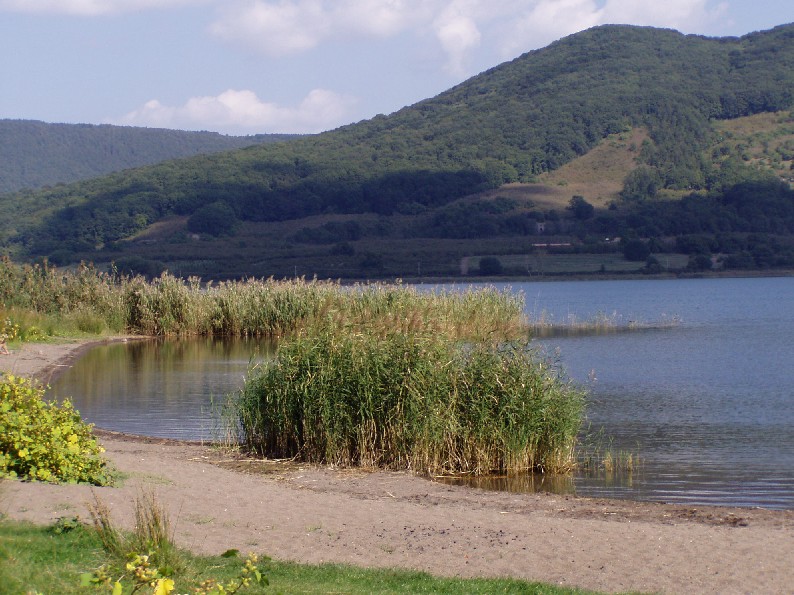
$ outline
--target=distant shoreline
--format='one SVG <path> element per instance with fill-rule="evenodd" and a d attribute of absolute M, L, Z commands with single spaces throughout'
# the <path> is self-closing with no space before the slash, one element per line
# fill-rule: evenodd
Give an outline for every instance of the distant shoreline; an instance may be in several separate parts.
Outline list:
<path fill-rule="evenodd" d="M 513 276 L 465 277 L 400 277 L 398 280 L 406 284 L 453 284 L 464 285 L 480 283 L 515 283 L 575 281 L 660 280 L 720 278 L 781 278 L 794 277 L 794 270 L 786 269 L 776 269 L 774 270 L 742 271 L 721 271 L 677 273 L 666 273 L 647 275 L 641 273 L 611 274 L 596 273 L 590 274 L 580 273 Z M 396 279 L 363 279 L 341 279 L 340 283 L 344 285 L 352 285 L 358 283 L 376 282 L 387 283 L 396 282 Z"/>

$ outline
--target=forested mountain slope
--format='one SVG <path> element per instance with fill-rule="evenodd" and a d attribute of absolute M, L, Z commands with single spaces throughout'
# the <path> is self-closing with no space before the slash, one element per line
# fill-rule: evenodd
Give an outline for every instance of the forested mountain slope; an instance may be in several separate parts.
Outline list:
<path fill-rule="evenodd" d="M 217 133 L 102 125 L 74 124 L 54 124 L 37 121 L 2 119 L 0 123 L 0 194 L 28 188 L 34 188 L 96 177 L 124 169 L 157 163 L 166 160 L 246 147 L 251 145 L 288 139 L 295 135 L 258 135 L 241 137 L 221 135 Z"/>
<path fill-rule="evenodd" d="M 725 145 L 717 121 L 779 111 L 784 122 L 794 102 L 794 24 L 738 38 L 708 38 L 645 27 L 603 26 L 578 33 L 485 72 L 437 96 L 390 114 L 310 137 L 159 164 L 36 193 L 22 193 L 0 199 L 0 218 L 8 222 L 2 241 L 11 252 L 76 258 L 109 259 L 132 237 L 158 222 L 167 222 L 170 238 L 179 229 L 209 235 L 186 251 L 204 264 L 191 268 L 181 250 L 163 251 L 161 258 L 191 272 L 219 273 L 211 237 L 250 233 L 260 224 L 281 237 L 281 262 L 310 253 L 290 246 L 343 242 L 337 257 L 348 257 L 363 233 L 384 237 L 389 229 L 400 229 L 400 238 L 435 237 L 464 239 L 533 234 L 544 220 L 553 223 L 561 214 L 537 212 L 536 202 L 460 203 L 461 198 L 510 184 L 533 182 L 590 151 L 606 138 L 631 137 L 641 131 L 640 145 L 630 147 L 635 167 L 625 178 L 620 204 L 579 225 L 548 225 L 562 232 L 576 229 L 581 242 L 587 234 L 664 234 L 670 231 L 648 225 L 658 215 L 638 207 L 661 196 L 708 195 L 713 202 L 736 185 L 749 181 L 771 184 L 775 204 L 791 200 L 780 175 L 760 172 L 739 146 Z M 284 266 L 257 254 L 247 240 L 238 242 L 237 260 L 250 266 L 223 274 L 283 273 Z M 370 223 L 324 228 L 316 217 L 344 218 L 349 215 Z M 752 232 L 756 223 L 740 221 L 726 211 L 727 231 Z M 790 233 L 787 206 L 780 211 L 776 232 Z M 675 228 L 681 214 L 670 212 L 661 217 Z M 315 216 L 314 224 L 273 225 Z M 686 206 L 693 211 L 708 209 L 705 202 Z M 388 252 L 389 247 L 372 245 L 370 253 Z M 708 233 L 712 223 L 688 227 Z M 255 245 L 276 254 L 274 246 Z"/>

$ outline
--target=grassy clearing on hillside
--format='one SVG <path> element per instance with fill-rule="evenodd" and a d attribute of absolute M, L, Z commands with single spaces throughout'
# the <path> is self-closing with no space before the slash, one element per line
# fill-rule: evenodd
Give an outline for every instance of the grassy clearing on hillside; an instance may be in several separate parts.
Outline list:
<path fill-rule="evenodd" d="M 762 170 L 771 171 L 794 186 L 794 117 L 791 112 L 764 113 L 737 119 L 715 122 L 714 127 L 718 134 L 718 142 L 712 149 L 712 157 L 717 164 L 722 158 L 730 155 Z"/>
<path fill-rule="evenodd" d="M 630 130 L 609 136 L 584 155 L 565 164 L 556 170 L 539 176 L 539 181 L 543 184 L 557 189 L 558 201 L 555 208 L 564 209 L 573 195 L 583 196 L 587 201 L 600 208 L 606 208 L 610 201 L 618 199 L 626 177 L 638 164 L 638 159 L 643 142 L 648 139 L 648 131 L 643 128 L 635 128 Z"/>

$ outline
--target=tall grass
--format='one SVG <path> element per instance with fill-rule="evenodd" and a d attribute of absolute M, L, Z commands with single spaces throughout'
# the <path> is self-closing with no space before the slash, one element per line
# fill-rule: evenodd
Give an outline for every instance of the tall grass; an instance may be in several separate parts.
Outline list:
<path fill-rule="evenodd" d="M 244 443 L 248 448 L 279 458 L 296 456 L 305 461 L 328 464 L 414 470 L 432 473 L 488 473 L 493 471 L 515 473 L 531 470 L 563 472 L 573 465 L 573 450 L 584 404 L 583 394 L 562 379 L 556 368 L 536 355 L 526 342 L 461 342 L 440 334 L 413 329 L 381 332 L 326 327 L 308 331 L 282 345 L 275 359 L 250 375 L 238 401 Z"/>
<path fill-rule="evenodd" d="M 22 335 L 32 326 L 45 335 L 55 334 L 58 330 L 73 333 L 86 333 L 99 334 L 106 331 L 116 333 L 124 331 L 126 320 L 123 296 L 114 277 L 87 265 L 81 265 L 76 271 L 62 272 L 46 265 L 19 266 L 4 257 L 0 261 L 0 305 L 4 318 L 19 326 Z"/>
<path fill-rule="evenodd" d="M 140 492 L 134 501 L 135 524 L 132 533 L 125 533 L 119 530 L 112 520 L 109 507 L 94 492 L 94 502 L 87 504 L 94 529 L 106 552 L 122 560 L 134 553 L 149 553 L 154 556 L 154 561 L 160 566 L 177 568 L 183 564 L 181 554 L 174 544 L 174 537 L 170 519 L 165 509 L 159 502 L 154 492 Z"/>
<path fill-rule="evenodd" d="M 465 294 L 426 294 L 400 284 L 380 284 L 343 287 L 337 283 L 302 279 L 279 281 L 272 279 L 225 282 L 217 284 L 203 283 L 198 278 L 180 279 L 166 273 L 151 281 L 138 277 L 126 277 L 100 271 L 89 265 L 82 265 L 74 271 L 62 271 L 46 265 L 19 266 L 6 259 L 0 259 L 0 308 L 17 320 L 28 318 L 47 334 L 54 334 L 58 328 L 71 332 L 123 332 L 152 336 L 216 335 L 233 336 L 282 336 L 307 326 L 378 320 L 381 325 L 411 325 L 414 319 L 433 320 L 440 332 L 462 336 L 514 336 L 523 330 L 523 301 L 510 293 L 491 290 L 472 291 Z"/>

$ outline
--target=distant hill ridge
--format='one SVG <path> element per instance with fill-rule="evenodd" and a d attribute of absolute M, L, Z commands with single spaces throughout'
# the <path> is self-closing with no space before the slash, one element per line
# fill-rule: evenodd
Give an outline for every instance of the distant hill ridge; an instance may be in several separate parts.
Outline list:
<path fill-rule="evenodd" d="M 335 270 L 352 270 L 345 263 L 357 259 L 372 271 L 405 274 L 401 266 L 427 271 L 427 264 L 419 266 L 419 238 L 448 239 L 448 258 L 504 250 L 543 227 L 568 235 L 569 244 L 582 243 L 587 250 L 613 249 L 597 245 L 605 236 L 657 238 L 653 250 L 675 235 L 770 232 L 786 239 L 764 244 L 773 254 L 789 245 L 794 228 L 785 164 L 790 164 L 792 147 L 788 133 L 759 141 L 768 145 L 761 153 L 749 152 L 742 142 L 725 141 L 732 132 L 715 123 L 753 115 L 779 113 L 774 126 L 789 126 L 794 99 L 794 23 L 736 38 L 711 38 L 646 27 L 607 25 L 577 33 L 484 72 L 435 97 L 397 111 L 318 135 L 148 166 L 43 191 L 0 197 L 1 245 L 9 252 L 26 256 L 58 254 L 58 261 L 110 259 L 132 246 L 126 240 L 157 223 L 169 220 L 169 246 L 154 244 L 145 257 L 178 264 L 178 270 L 203 274 L 268 274 L 297 269 L 311 258 L 340 263 Z M 612 179 L 601 196 L 584 196 L 597 204 L 594 216 L 585 208 L 577 221 L 536 199 L 499 200 L 498 188 L 556 179 L 549 175 L 607 140 L 626 147 L 613 153 L 632 167 L 616 197 Z M 727 250 L 758 256 L 763 252 L 739 237 Z M 409 244 L 400 264 L 389 268 L 397 238 Z M 476 248 L 451 241 L 514 237 Z M 493 204 L 460 201 L 483 191 L 494 197 Z M 331 221 L 320 224 L 316 218 L 354 217 L 359 222 Z M 716 250 L 716 243 L 700 242 L 686 249 Z M 233 244 L 219 238 L 250 234 Z M 571 173 L 560 172 L 556 184 L 566 183 Z M 682 198 L 680 207 L 658 198 Z M 193 245 L 179 233 L 202 238 Z M 359 253 L 371 235 L 369 255 Z M 236 268 L 221 271 L 223 258 Z M 425 252 L 437 259 L 439 246 Z M 388 239 L 387 245 L 377 245 L 373 238 Z M 777 266 L 787 259 L 765 260 Z M 314 217 L 313 226 L 298 223 Z"/>
<path fill-rule="evenodd" d="M 277 135 L 227 136 L 212 132 L 197 132 L 163 129 L 107 125 L 49 123 L 32 120 L 1 119 L 0 124 L 0 193 L 29 189 L 101 176 L 119 170 L 153 164 L 166 160 L 241 148 L 252 145 L 289 139 L 296 135 Z"/>

